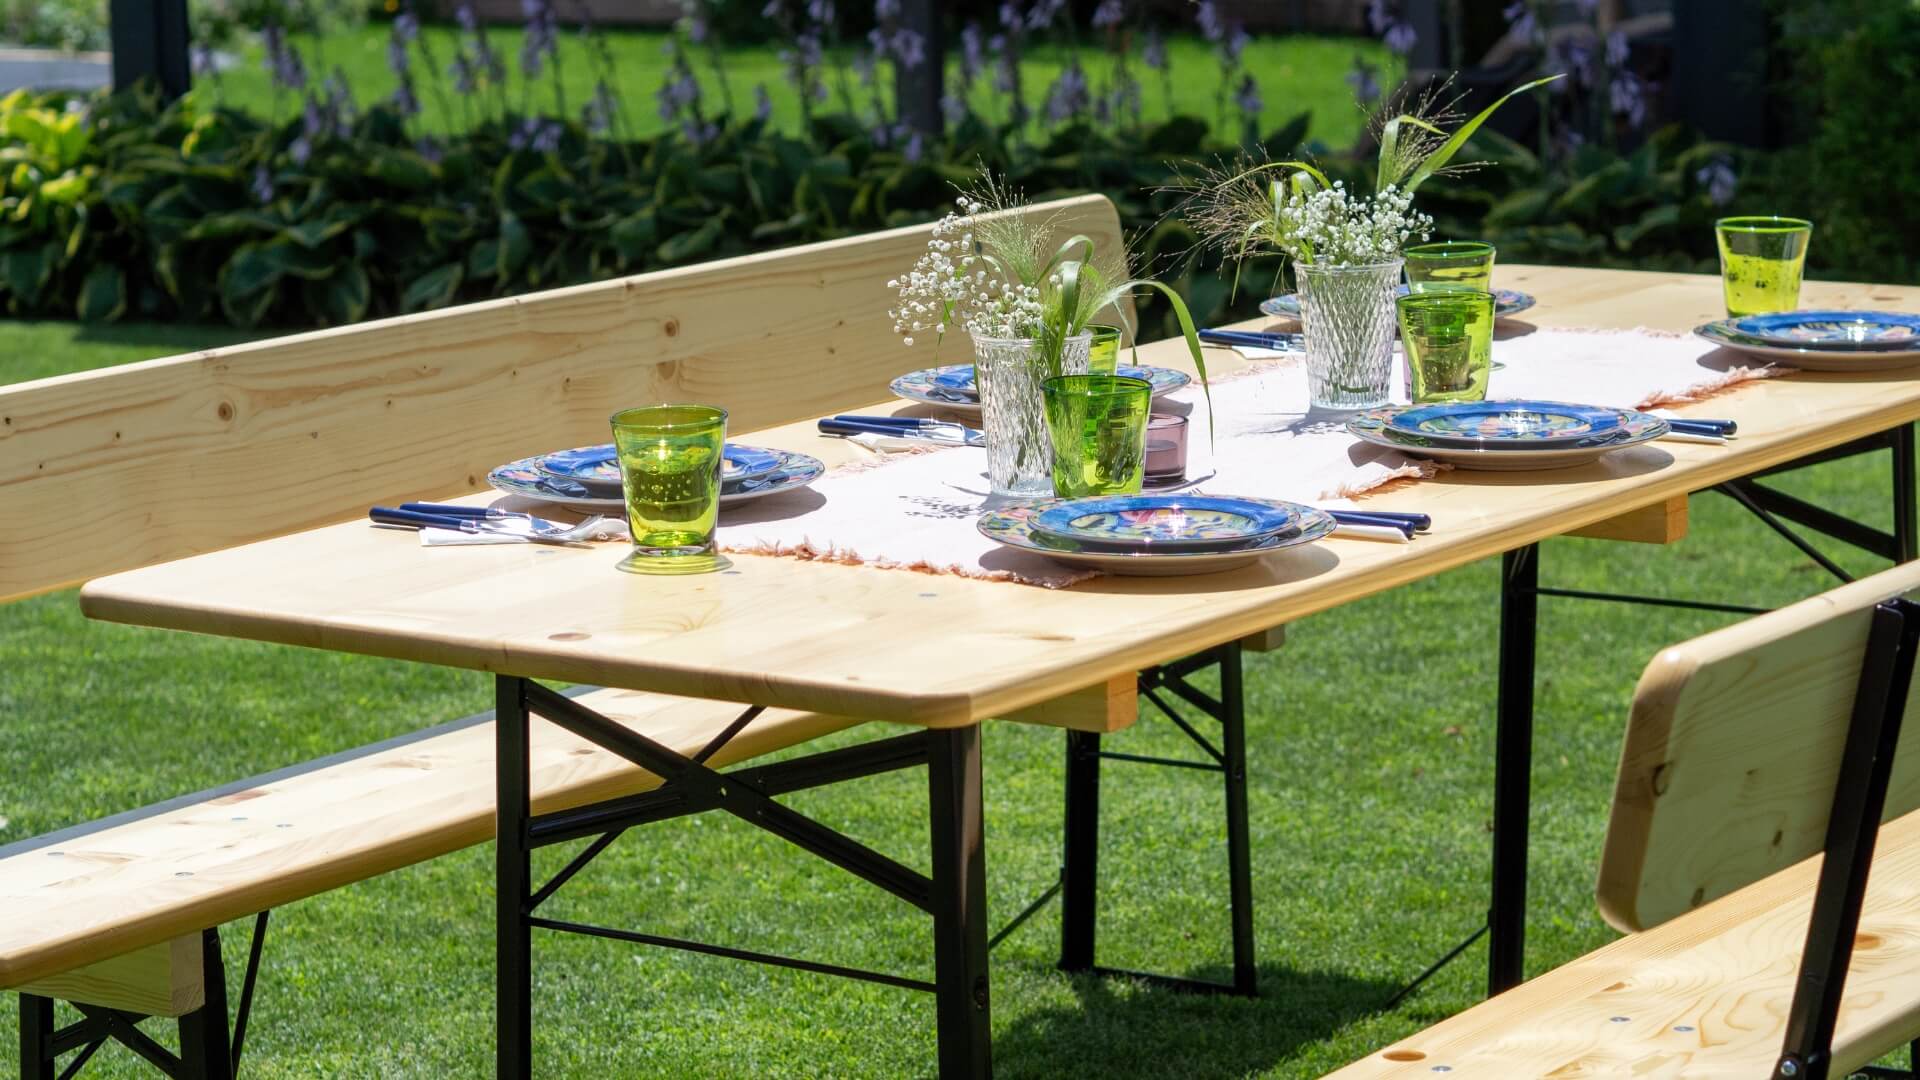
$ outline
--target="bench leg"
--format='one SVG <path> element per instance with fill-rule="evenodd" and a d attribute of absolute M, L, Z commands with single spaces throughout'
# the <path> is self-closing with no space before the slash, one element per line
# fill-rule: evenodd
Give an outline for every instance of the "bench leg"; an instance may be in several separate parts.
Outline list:
<path fill-rule="evenodd" d="M 931 821 L 936 1010 L 940 1077 L 945 1080 L 991 1076 L 991 1050 L 980 729 L 976 726 L 929 733 L 929 790 Z"/>
<path fill-rule="evenodd" d="M 203 931 L 203 977 L 205 984 L 205 1002 L 202 1007 L 179 1018 L 181 1076 L 186 1080 L 232 1080 L 233 1062 L 229 1034 L 225 977 L 218 930 L 211 928 Z"/>
<path fill-rule="evenodd" d="M 20 1075 L 23 1080 L 55 1080 L 58 1069 L 54 1052 L 55 1015 L 53 999 L 22 993 L 19 997 L 20 1038 Z"/>
<path fill-rule="evenodd" d="M 528 920 L 531 877 L 529 738 L 525 682 L 517 677 L 501 675 L 496 677 L 497 807 L 496 861 L 497 881 L 496 905 L 497 1075 L 501 1080 L 522 1080 L 532 1075 L 531 926 Z"/>

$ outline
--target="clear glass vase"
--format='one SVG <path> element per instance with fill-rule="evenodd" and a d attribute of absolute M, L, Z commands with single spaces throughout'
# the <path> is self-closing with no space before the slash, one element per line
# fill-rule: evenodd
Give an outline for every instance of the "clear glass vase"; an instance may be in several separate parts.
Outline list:
<path fill-rule="evenodd" d="M 1294 269 L 1300 301 L 1312 406 L 1345 411 L 1377 407 L 1388 404 L 1396 329 L 1395 299 L 1404 262 L 1394 261 L 1354 266 L 1328 267 L 1295 264 Z"/>
<path fill-rule="evenodd" d="M 1040 339 L 973 337 L 976 381 L 981 398 L 990 484 L 993 495 L 1036 499 L 1052 495 L 1051 448 L 1045 416 L 1042 387 L 1046 378 L 1062 374 L 1083 374 L 1088 371 L 1091 334 L 1085 332 L 1064 342 L 1056 365 L 1047 361 Z"/>

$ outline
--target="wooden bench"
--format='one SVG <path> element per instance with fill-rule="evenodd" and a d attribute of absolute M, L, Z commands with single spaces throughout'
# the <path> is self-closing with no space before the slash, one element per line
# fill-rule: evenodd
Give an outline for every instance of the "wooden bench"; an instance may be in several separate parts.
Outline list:
<path fill-rule="evenodd" d="M 884 280 L 925 250 L 922 227 L 0 388 L 0 501 L 10 509 L 0 540 L 0 602 L 107 574 L 361 516 L 370 504 L 456 496 L 482 488 L 490 466 L 545 449 L 603 441 L 614 409 L 650 400 L 725 400 L 740 433 L 870 403 L 887 380 L 931 351 L 907 352 L 890 331 Z M 490 716 L 480 716 L 0 848 L 0 987 L 22 992 L 21 1076 L 52 1080 L 61 1056 L 120 1041 L 172 1076 L 229 1077 L 240 1055 L 268 909 L 478 843 L 494 836 L 494 735 Z M 550 725 L 535 725 L 531 759 L 535 811 L 556 810 L 657 787 L 659 778 Z M 684 755 L 693 755 L 736 720 L 738 704 L 589 688 L 584 705 Z M 729 765 L 855 725 L 857 719 L 774 709 L 760 715 L 707 762 Z M 1106 731 L 1132 722 L 1132 681 L 1112 680 L 1013 718 Z M 218 926 L 258 913 L 236 1019 L 230 1029 Z M 1105 246 L 1119 242 L 1118 216 L 1103 197 L 1086 197 L 1033 207 Z M 182 1052 L 175 1056 L 134 1026 L 145 1017 L 180 1018 Z M 81 1021 L 56 1028 L 55 998 L 79 1008 Z"/>
<path fill-rule="evenodd" d="M 1845 1076 L 1920 1035 L 1920 734 L 1899 731 L 1914 706 L 1909 691 L 1920 625 L 1920 565 L 1908 564 L 1661 652 L 1645 672 L 1634 698 L 1596 891 L 1603 916 L 1629 935 L 1334 1073 L 1342 1080 L 1382 1077 L 1657 1077 L 1778 1077 L 1789 1080 Z"/>

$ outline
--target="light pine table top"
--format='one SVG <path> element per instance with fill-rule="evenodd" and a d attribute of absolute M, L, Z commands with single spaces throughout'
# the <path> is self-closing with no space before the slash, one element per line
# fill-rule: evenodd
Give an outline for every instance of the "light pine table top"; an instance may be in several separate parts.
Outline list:
<path fill-rule="evenodd" d="M 1435 528 L 1408 546 L 1335 539 L 1274 555 L 1242 571 L 1183 578 L 1101 578 L 1064 590 L 773 557 L 731 555 L 736 574 L 677 578 L 633 577 L 614 570 L 624 547 L 557 548 L 522 544 L 425 552 L 411 533 L 371 528 L 361 519 L 93 580 L 80 594 L 87 615 L 113 621 L 384 656 L 494 672 L 938 726 L 964 725 L 1036 704 L 1454 567 L 1670 501 L 1729 479 L 1920 418 L 1920 369 L 1858 374 L 1804 373 L 1750 384 L 1685 411 L 1738 420 L 1742 436 L 1726 446 L 1657 442 L 1610 454 L 1592 466 L 1541 473 L 1450 472 L 1392 493 L 1393 509 L 1431 513 Z M 1540 299 L 1516 322 L 1548 327 L 1688 329 L 1722 314 L 1719 278 L 1713 276 L 1502 265 L 1497 281 Z M 1920 288 L 1808 282 L 1802 303 L 1824 307 L 1920 310 Z M 807 451 L 835 465 L 864 453 L 814 432 L 811 421 L 752 432 L 753 443 Z M 1182 367 L 1177 342 L 1142 348 L 1146 362 Z M 1236 354 L 1213 349 L 1207 359 L 1215 374 L 1238 367 Z"/>

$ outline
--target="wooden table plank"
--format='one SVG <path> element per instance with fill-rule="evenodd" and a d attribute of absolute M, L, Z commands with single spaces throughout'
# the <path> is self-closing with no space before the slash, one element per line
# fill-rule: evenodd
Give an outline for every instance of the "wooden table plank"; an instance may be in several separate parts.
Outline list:
<path fill-rule="evenodd" d="M 1728 446 L 1660 442 L 1617 452 L 1590 466 L 1543 473 L 1452 472 L 1392 493 L 1393 508 L 1431 513 L 1435 528 L 1410 546 L 1336 540 L 1278 554 L 1244 570 L 1200 577 L 1155 579 L 1100 578 L 1066 591 L 771 557 L 735 556 L 733 573 L 690 578 L 631 578 L 612 570 L 618 551 L 506 546 L 423 552 L 412 535 L 346 523 L 97 580 L 81 594 L 84 611 L 97 618 L 542 677 L 941 726 L 959 726 L 994 717 L 1501 552 L 1571 532 L 1920 417 L 1920 371 L 1808 373 L 1753 384 L 1684 411 L 1736 419 L 1743 434 Z M 1500 283 L 1540 297 L 1523 325 L 1686 329 L 1720 313 L 1719 279 L 1694 275 L 1503 266 Z M 1808 283 L 1806 300 L 1824 306 L 1920 307 L 1920 288 Z M 801 422 L 755 432 L 755 443 L 806 450 L 838 463 L 861 452 Z M 1179 348 L 1163 342 L 1142 350 L 1150 362 L 1178 364 Z M 1217 374 L 1238 366 L 1234 354 L 1215 350 L 1208 361 Z"/>

